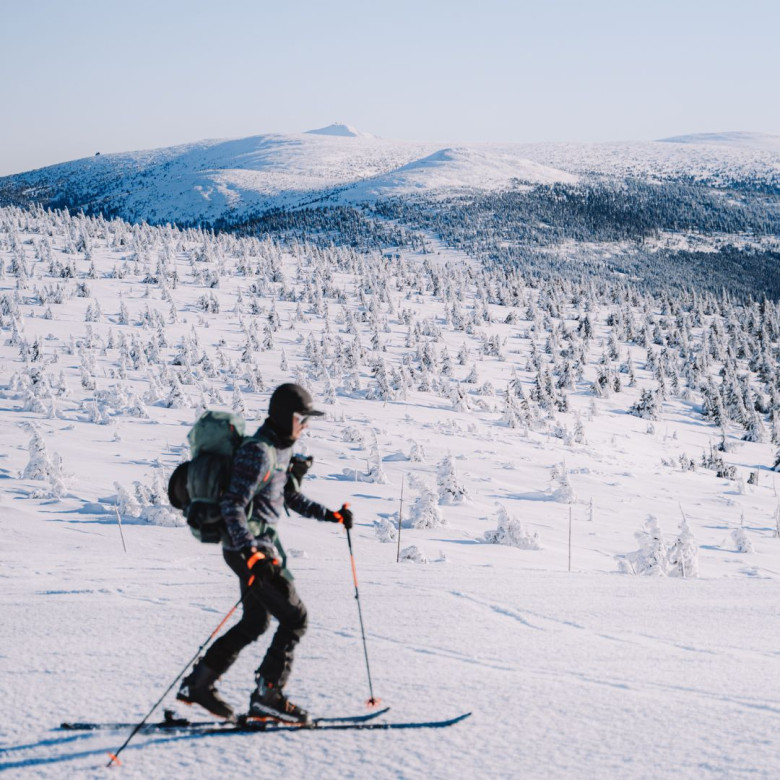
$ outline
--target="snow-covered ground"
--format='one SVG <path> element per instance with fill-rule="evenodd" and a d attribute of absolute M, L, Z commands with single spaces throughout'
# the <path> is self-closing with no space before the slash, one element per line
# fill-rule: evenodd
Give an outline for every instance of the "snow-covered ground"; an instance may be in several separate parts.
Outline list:
<path fill-rule="evenodd" d="M 284 380 L 306 381 L 329 414 L 300 443 L 316 460 L 304 492 L 333 508 L 350 501 L 357 517 L 353 537 L 375 694 L 391 709 L 386 720 L 424 720 L 472 712 L 470 719 L 443 731 L 285 733 L 223 736 L 139 735 L 122 755 L 124 778 L 281 776 L 334 778 L 565 777 L 776 777 L 780 763 L 778 488 L 773 444 L 742 441 L 733 427 L 725 460 L 736 469 L 735 480 L 680 465 L 710 451 L 722 432 L 701 418 L 697 396 L 669 398 L 655 422 L 625 413 L 653 381 L 641 348 L 623 343 L 636 365 L 637 384 L 597 399 L 589 390 L 607 337 L 606 308 L 589 312 L 597 332 L 584 377 L 568 395 L 570 408 L 527 427 L 507 427 L 502 394 L 516 376 L 530 390 L 529 358 L 544 339 L 530 336 L 526 308 L 486 305 L 472 277 L 461 277 L 459 308 L 495 315 L 471 333 L 450 326 L 445 292 L 432 290 L 424 267 L 473 268 L 469 259 L 438 247 L 438 254 L 390 259 L 260 242 L 4 212 L 0 230 L 2 340 L 0 347 L 0 566 L 2 611 L 0 769 L 25 777 L 103 777 L 108 752 L 122 744 L 128 732 L 72 733 L 56 729 L 61 720 L 140 720 L 237 599 L 236 586 L 217 549 L 199 544 L 155 492 L 186 454 L 186 433 L 202 407 L 244 405 L 250 424 L 261 422 L 271 389 Z M 317 714 L 363 713 L 368 687 L 346 540 L 339 528 L 292 516 L 279 528 L 311 620 L 289 686 L 290 697 Z M 637 533 L 651 514 L 663 533 L 657 549 L 668 550 L 678 537 L 683 512 L 695 541 L 686 572 L 662 561 L 670 576 L 640 576 Z M 430 389 L 378 393 L 382 371 L 401 370 L 417 325 L 437 354 Z M 246 650 L 219 686 L 236 708 L 245 707 L 267 636 Z M 32 446 L 48 472 L 38 479 L 24 477 Z M 403 495 L 402 564 L 391 539 Z M 500 528 L 518 545 L 486 543 L 485 534 Z M 438 513 L 444 524 L 426 528 L 408 526 Z M 483 349 L 494 336 L 503 344 L 498 357 Z M 451 375 L 443 374 L 445 346 L 452 359 Z M 567 307 L 562 320 L 572 328 L 575 308 Z M 50 272 L 73 265 L 75 278 Z M 320 361 L 331 373 L 311 378 Z M 462 366 L 455 357 L 465 346 L 469 355 Z M 480 383 L 465 381 L 474 367 Z M 454 465 L 449 481 L 437 476 Z"/>
<path fill-rule="evenodd" d="M 337 200 L 352 203 L 382 198 L 500 189 L 520 184 L 573 183 L 582 175 L 660 181 L 670 179 L 705 182 L 722 187 L 744 182 L 776 190 L 780 181 L 780 143 L 777 136 L 745 133 L 688 136 L 657 142 L 493 144 L 458 145 L 381 139 L 341 123 L 305 133 L 260 135 L 239 139 L 206 140 L 168 148 L 94 156 L 0 179 L 0 192 L 14 198 L 25 192 L 35 203 L 68 203 L 71 207 L 107 211 L 133 221 L 191 223 L 199 224 L 220 219 L 238 220 L 275 208 L 293 208 Z"/>

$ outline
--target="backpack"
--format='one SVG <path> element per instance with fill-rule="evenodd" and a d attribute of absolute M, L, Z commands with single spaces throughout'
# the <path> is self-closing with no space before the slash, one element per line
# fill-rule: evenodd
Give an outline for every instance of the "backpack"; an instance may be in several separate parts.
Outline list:
<path fill-rule="evenodd" d="M 269 482 L 276 466 L 276 448 L 264 437 L 244 437 L 245 421 L 239 414 L 209 410 L 203 413 L 188 434 L 191 456 L 190 460 L 179 465 L 172 474 L 168 486 L 168 494 L 171 505 L 182 510 L 192 533 L 200 541 L 206 543 L 219 543 L 227 535 L 219 508 L 220 498 L 229 485 L 234 455 L 243 444 L 252 441 L 264 443 L 272 465 L 259 485 L 260 490 Z M 251 517 L 251 501 L 246 515 Z"/>

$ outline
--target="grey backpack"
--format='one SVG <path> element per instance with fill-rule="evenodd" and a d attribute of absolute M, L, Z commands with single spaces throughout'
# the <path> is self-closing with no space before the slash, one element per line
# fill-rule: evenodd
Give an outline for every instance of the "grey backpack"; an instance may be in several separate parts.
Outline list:
<path fill-rule="evenodd" d="M 271 466 L 259 485 L 260 490 L 270 481 L 276 466 L 276 448 L 264 437 L 244 437 L 245 421 L 239 414 L 208 410 L 201 416 L 190 431 L 187 438 L 190 445 L 191 459 L 177 467 L 169 479 L 168 492 L 170 503 L 183 511 L 193 535 L 203 543 L 220 543 L 226 532 L 219 508 L 221 497 L 229 485 L 234 455 L 241 446 L 250 441 L 260 442 L 266 445 Z M 251 516 L 251 507 L 247 507 L 247 516 Z"/>

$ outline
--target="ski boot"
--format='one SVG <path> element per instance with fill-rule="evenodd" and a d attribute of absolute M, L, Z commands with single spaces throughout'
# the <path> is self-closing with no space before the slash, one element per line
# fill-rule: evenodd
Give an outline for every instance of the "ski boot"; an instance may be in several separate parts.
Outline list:
<path fill-rule="evenodd" d="M 248 719 L 273 720 L 285 723 L 300 724 L 308 724 L 310 720 L 309 713 L 291 702 L 284 696 L 281 689 L 274 684 L 266 682 L 262 676 L 257 676 L 257 688 L 251 693 Z"/>
<path fill-rule="evenodd" d="M 177 694 L 177 699 L 189 705 L 198 704 L 216 717 L 231 721 L 235 721 L 235 715 L 232 708 L 219 694 L 214 685 L 219 675 L 207 666 L 201 658 L 194 668 L 191 674 L 184 678 Z"/>

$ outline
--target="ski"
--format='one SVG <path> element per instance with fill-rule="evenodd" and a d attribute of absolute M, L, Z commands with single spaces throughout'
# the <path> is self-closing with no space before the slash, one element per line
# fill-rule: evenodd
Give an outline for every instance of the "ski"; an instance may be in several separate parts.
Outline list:
<path fill-rule="evenodd" d="M 210 730 L 215 733 L 221 732 L 234 727 L 242 727 L 247 724 L 250 731 L 261 730 L 264 726 L 277 725 L 277 721 L 246 721 L 244 716 L 236 723 L 212 720 L 200 721 L 192 721 L 186 718 L 177 717 L 172 711 L 166 709 L 164 720 L 146 724 L 141 728 L 141 733 L 160 731 L 181 730 L 201 731 Z M 134 728 L 136 724 L 127 722 L 64 722 L 59 725 L 59 729 L 84 731 L 95 730 L 117 730 Z M 309 726 L 313 726 L 343 723 L 359 723 L 371 720 L 388 712 L 391 707 L 386 707 L 380 710 L 360 715 L 319 717 L 312 720 Z"/>
<path fill-rule="evenodd" d="M 409 729 L 444 728 L 454 725 L 471 716 L 469 712 L 449 719 L 432 721 L 402 722 L 386 722 L 380 723 L 360 721 L 349 721 L 331 722 L 313 721 L 307 724 L 294 724 L 275 721 L 257 722 L 249 721 L 237 724 L 230 724 L 222 728 L 204 729 L 197 733 L 206 735 L 217 734 L 225 734 L 285 732 L 304 731 L 390 730 Z"/>

